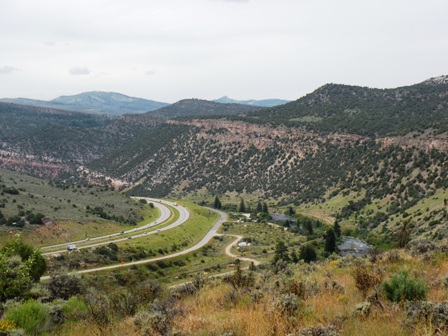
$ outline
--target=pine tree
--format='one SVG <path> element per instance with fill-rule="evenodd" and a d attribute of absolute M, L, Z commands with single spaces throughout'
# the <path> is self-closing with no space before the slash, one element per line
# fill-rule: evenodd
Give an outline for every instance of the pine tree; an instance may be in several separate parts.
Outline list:
<path fill-rule="evenodd" d="M 311 221 L 307 220 L 304 224 L 304 227 L 308 234 L 309 235 L 313 235 L 314 233 L 313 227 Z"/>
<path fill-rule="evenodd" d="M 341 228 L 339 224 L 337 219 L 336 219 L 333 226 L 334 232 L 336 236 L 336 237 L 340 238 L 341 236 Z"/>
<path fill-rule="evenodd" d="M 246 208 L 244 202 L 244 201 L 245 200 L 241 199 L 238 212 L 244 212 L 242 213 L 246 212 Z"/>
<path fill-rule="evenodd" d="M 291 216 L 295 214 L 295 210 L 290 206 L 289 206 L 286 212 L 286 216 L 287 215 Z"/>
<path fill-rule="evenodd" d="M 275 264 L 279 261 L 287 261 L 287 263 L 290 259 L 288 253 L 288 248 L 284 242 L 283 241 L 279 241 L 276 246 L 275 251 L 274 259 L 273 260 L 273 264 Z"/>
<path fill-rule="evenodd" d="M 257 214 L 258 213 L 262 212 L 263 208 L 262 209 L 262 205 L 260 201 L 258 201 L 256 209 Z"/>
<path fill-rule="evenodd" d="M 221 209 L 222 207 L 221 203 L 218 197 L 219 196 L 216 196 L 214 202 L 214 208 L 217 209 Z"/>
<path fill-rule="evenodd" d="M 331 228 L 326 232 L 325 246 L 324 250 L 330 254 L 336 251 L 336 237 L 334 232 L 332 228 Z"/>
<path fill-rule="evenodd" d="M 269 212 L 268 207 L 266 203 L 266 202 L 263 203 L 262 212 L 268 214 Z"/>

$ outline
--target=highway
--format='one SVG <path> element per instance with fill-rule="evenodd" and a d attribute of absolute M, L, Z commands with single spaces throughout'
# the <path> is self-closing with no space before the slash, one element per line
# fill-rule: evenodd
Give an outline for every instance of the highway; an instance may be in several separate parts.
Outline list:
<path fill-rule="evenodd" d="M 173 253 L 169 255 L 131 262 L 95 268 L 87 269 L 76 271 L 76 273 L 89 273 L 120 268 L 148 263 L 160 260 L 167 259 L 182 255 L 187 254 L 194 251 L 199 249 L 207 244 L 214 236 L 218 235 L 217 232 L 222 224 L 227 220 L 227 214 L 221 211 L 215 209 L 209 208 L 205 208 L 211 211 L 217 212 L 221 216 L 218 220 L 202 239 L 198 243 L 191 247 L 179 252 Z M 177 222 L 181 221 L 181 224 L 189 218 L 189 213 L 187 209 L 179 206 L 175 207 L 182 212 L 182 214 L 176 222 L 160 230 L 167 230 L 179 225 Z M 40 280 L 48 280 L 51 276 L 43 276 Z M 163 202 L 174 206 L 174 203 L 163 201 Z M 150 199 L 150 200 L 154 202 L 154 199 Z M 185 209 L 186 213 L 184 213 Z"/>
<path fill-rule="evenodd" d="M 137 197 L 135 199 L 145 199 L 149 202 L 152 202 L 160 211 L 161 215 L 157 220 L 140 227 L 121 232 L 98 237 L 93 237 L 86 240 L 82 240 L 70 242 L 43 247 L 41 248 L 43 251 L 47 249 L 52 249 L 60 247 L 64 247 L 64 249 L 43 253 L 43 255 L 48 255 L 67 252 L 66 245 L 79 244 L 89 242 L 87 245 L 77 246 L 77 249 L 82 249 L 95 247 L 111 243 L 115 243 L 154 234 L 168 230 L 181 225 L 189 219 L 190 215 L 189 211 L 184 207 L 177 205 L 172 202 L 149 198 Z M 155 231 L 139 233 L 142 231 L 161 224 L 171 216 L 171 212 L 167 205 L 177 208 L 176 209 L 179 213 L 179 218 L 173 223 L 165 227 L 159 229 Z M 108 239 L 120 236 L 137 233 L 134 235 L 116 239 Z M 106 240 L 101 242 L 95 243 L 94 242 L 100 240 Z"/>

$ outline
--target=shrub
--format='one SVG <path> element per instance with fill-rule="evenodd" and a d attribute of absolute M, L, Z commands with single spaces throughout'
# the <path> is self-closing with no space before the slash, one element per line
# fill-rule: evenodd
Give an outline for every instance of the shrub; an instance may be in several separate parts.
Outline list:
<path fill-rule="evenodd" d="M 164 336 L 172 334 L 172 323 L 175 316 L 181 313 L 180 309 L 175 308 L 176 300 L 174 297 L 168 297 L 167 299 L 162 301 L 156 300 L 148 306 L 148 310 L 142 310 L 137 313 L 134 318 L 134 325 L 140 329 L 142 335 L 157 335 Z"/>
<path fill-rule="evenodd" d="M 422 280 L 409 278 L 409 273 L 406 269 L 394 275 L 391 279 L 390 283 L 385 281 L 383 284 L 383 289 L 387 298 L 391 301 L 394 302 L 420 300 L 424 300 L 426 296 L 428 290 L 426 284 Z"/>
<path fill-rule="evenodd" d="M 74 321 L 84 319 L 87 315 L 87 307 L 83 300 L 75 296 L 73 296 L 65 303 L 62 309 L 63 311 L 64 316 L 67 320 L 71 320 Z"/>
<path fill-rule="evenodd" d="M 303 300 L 301 300 L 294 294 L 288 293 L 290 294 L 282 294 L 274 303 L 275 310 L 281 313 L 282 315 L 291 316 L 295 315 L 304 304 Z"/>
<path fill-rule="evenodd" d="M 140 328 L 142 335 L 166 335 L 169 331 L 169 324 L 166 317 L 163 313 L 156 311 L 157 312 L 141 311 L 136 315 L 134 319 L 134 323 L 136 327 Z"/>
<path fill-rule="evenodd" d="M 369 271 L 368 267 L 359 265 L 354 269 L 352 274 L 355 281 L 355 287 L 360 290 L 364 298 L 366 297 L 369 291 L 381 282 L 382 278 L 382 274 L 378 272 Z"/>
<path fill-rule="evenodd" d="M 254 277 L 253 272 L 248 272 L 246 275 L 241 269 L 240 265 L 237 265 L 236 268 L 235 272 L 232 273 L 224 278 L 224 281 L 228 283 L 236 290 L 240 289 L 241 288 L 248 288 L 254 285 L 255 280 Z"/>
<path fill-rule="evenodd" d="M 77 295 L 82 293 L 84 289 L 81 278 L 76 274 L 69 274 L 65 272 L 59 272 L 52 275 L 50 281 L 47 286 L 51 294 L 52 299 L 60 298 L 66 300 L 73 296 Z"/>
<path fill-rule="evenodd" d="M 49 317 L 48 312 L 49 310 L 47 306 L 37 301 L 31 300 L 21 304 L 17 303 L 7 307 L 5 313 L 5 319 L 12 321 L 20 328 L 24 329 L 27 335 L 38 335 L 44 332 L 46 326 L 49 321 Z"/>
<path fill-rule="evenodd" d="M 407 318 L 406 323 L 410 325 L 420 324 L 422 323 L 427 326 L 431 326 L 436 330 L 438 329 L 439 331 L 448 329 L 448 302 L 437 302 L 417 301 L 409 304 L 406 311 Z"/>
<path fill-rule="evenodd" d="M 105 331 L 110 324 L 112 316 L 111 315 L 111 303 L 109 297 L 105 293 L 98 291 L 93 288 L 91 288 L 85 293 L 83 298 L 87 308 L 87 318 L 89 319 L 99 327 L 101 331 Z"/>

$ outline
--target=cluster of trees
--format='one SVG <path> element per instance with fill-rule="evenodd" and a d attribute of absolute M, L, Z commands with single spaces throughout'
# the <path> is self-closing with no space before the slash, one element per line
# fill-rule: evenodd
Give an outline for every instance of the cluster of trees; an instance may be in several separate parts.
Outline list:
<path fill-rule="evenodd" d="M 295 251 L 288 253 L 288 249 L 286 245 L 283 241 L 279 241 L 276 246 L 275 253 L 272 263 L 275 264 L 279 261 L 292 262 L 296 263 L 300 260 L 303 260 L 308 263 L 317 260 L 316 244 L 316 240 L 313 242 L 309 242 L 301 247 L 299 255 L 298 257 Z M 337 245 L 342 235 L 341 227 L 337 219 L 333 225 L 323 234 L 324 238 L 323 251 L 323 256 L 327 256 L 338 251 Z M 304 230 L 307 235 L 311 235 L 314 233 L 313 228 L 313 224 L 317 223 L 320 228 L 323 225 L 318 221 L 298 214 L 297 223 L 293 227 L 297 229 L 298 227 L 303 226 L 302 231 Z"/>
<path fill-rule="evenodd" d="M 269 210 L 266 202 L 261 202 L 260 199 L 257 203 L 256 207 L 253 209 L 249 206 L 248 208 L 245 204 L 244 199 L 241 198 L 240 203 L 238 208 L 238 212 L 243 213 L 247 213 L 245 212 L 260 214 L 258 213 L 269 214 Z"/>
<path fill-rule="evenodd" d="M 280 241 L 276 244 L 274 257 L 272 261 L 272 265 L 276 265 L 280 262 L 287 262 L 287 263 L 291 262 L 296 263 L 300 260 L 302 260 L 308 263 L 312 262 L 317 260 L 317 254 L 315 248 L 310 244 L 306 244 L 302 246 L 298 257 L 295 251 L 289 253 L 287 245 L 282 241 Z"/>
<path fill-rule="evenodd" d="M 244 199 L 240 198 L 240 202 L 238 207 L 234 206 L 232 207 L 228 205 L 223 206 L 218 196 L 215 196 L 213 207 L 216 209 L 221 209 L 243 213 L 251 213 L 257 215 L 261 219 L 270 219 L 269 210 L 267 203 L 259 200 L 255 208 L 251 208 L 250 206 L 246 206 Z"/>
<path fill-rule="evenodd" d="M 103 208 L 98 206 L 94 207 L 93 208 L 88 205 L 86 208 L 86 212 L 92 214 L 97 215 L 101 218 L 108 220 L 112 220 L 121 223 L 125 224 L 136 225 L 138 220 L 143 220 L 142 216 L 137 214 L 133 211 L 133 212 L 129 214 L 128 218 L 126 218 L 122 215 L 109 215 Z"/>
<path fill-rule="evenodd" d="M 17 227 L 24 227 L 26 223 L 26 221 L 30 224 L 42 224 L 42 220 L 46 216 L 40 213 L 34 213 L 31 211 L 26 211 L 28 212 L 21 211 L 16 215 L 14 215 L 8 218 L 0 211 L 0 225 L 12 226 Z"/>

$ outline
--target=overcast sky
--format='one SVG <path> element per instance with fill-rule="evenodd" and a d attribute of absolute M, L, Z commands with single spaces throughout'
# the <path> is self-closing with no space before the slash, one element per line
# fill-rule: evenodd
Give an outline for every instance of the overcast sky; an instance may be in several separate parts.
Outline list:
<path fill-rule="evenodd" d="M 112 91 L 143 98 L 172 103 L 185 98 L 215 99 L 225 95 L 235 99 L 260 99 L 277 98 L 294 100 L 314 90 L 325 83 L 336 83 L 387 88 L 413 84 L 432 77 L 448 74 L 448 0 L 193 0 L 0 0 L 0 98 L 22 97 L 46 100 L 87 91 Z"/>

